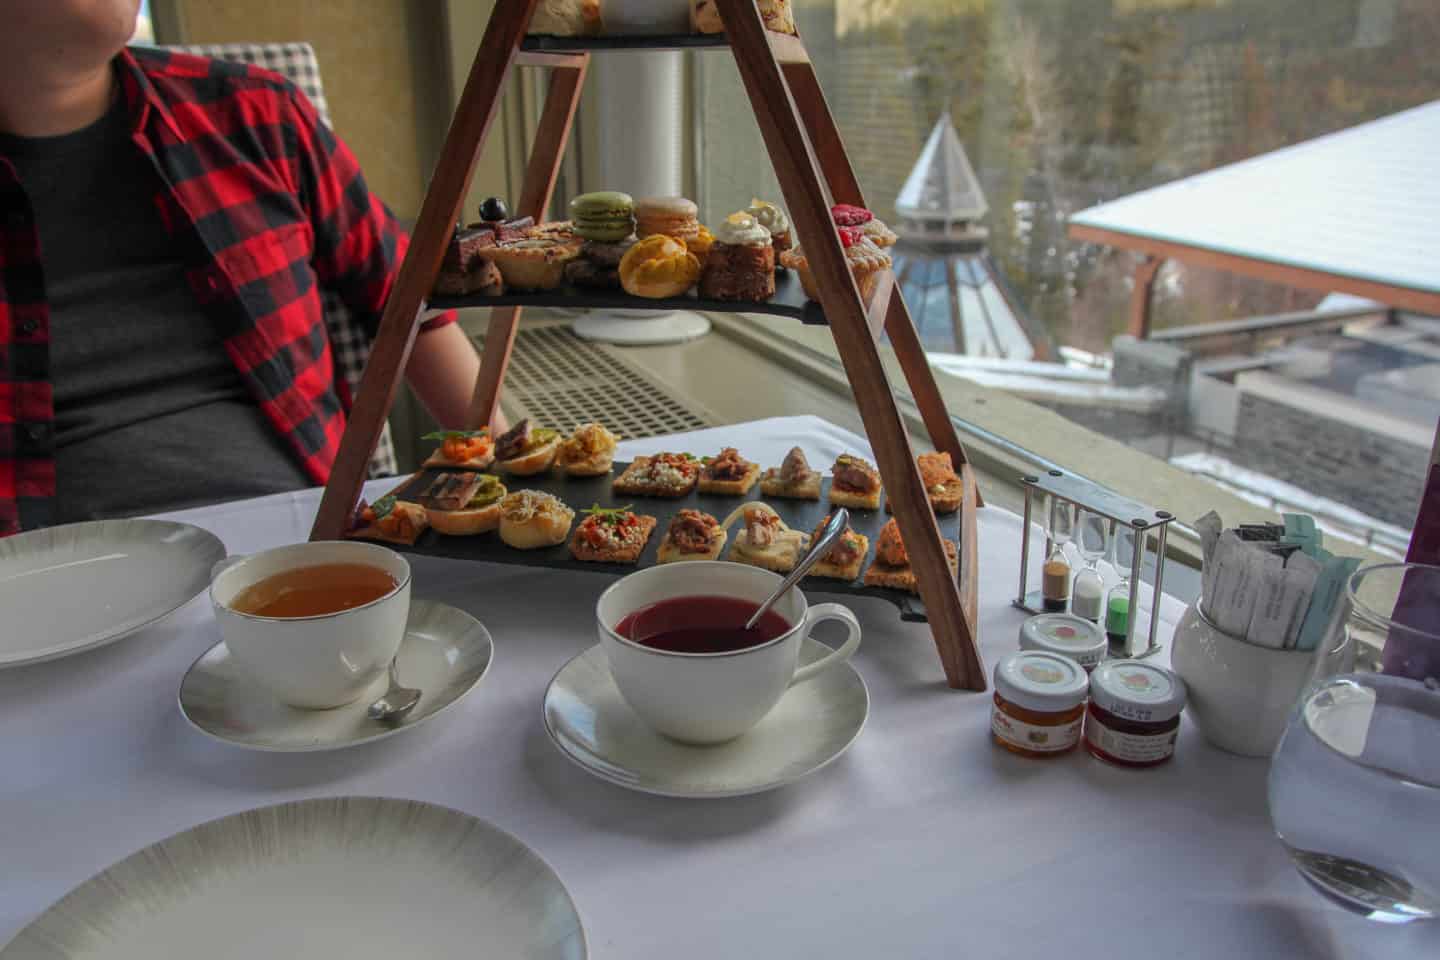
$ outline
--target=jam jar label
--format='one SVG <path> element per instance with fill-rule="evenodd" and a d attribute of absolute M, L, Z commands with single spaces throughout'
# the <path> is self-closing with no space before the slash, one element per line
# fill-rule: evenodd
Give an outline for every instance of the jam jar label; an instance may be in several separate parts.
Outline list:
<path fill-rule="evenodd" d="M 1067 751 L 1078 743 L 1083 719 L 1078 718 L 1072 722 L 1054 726 L 1043 726 L 1026 723 L 997 710 L 992 711 L 991 728 L 993 735 L 1004 742 L 1029 751 L 1042 753 Z"/>
<path fill-rule="evenodd" d="M 1092 713 L 1085 721 L 1085 736 L 1088 742 L 1102 752 L 1118 760 L 1134 763 L 1150 763 L 1167 759 L 1173 755 L 1179 728 L 1157 734 L 1139 735 L 1115 731 L 1096 718 Z"/>

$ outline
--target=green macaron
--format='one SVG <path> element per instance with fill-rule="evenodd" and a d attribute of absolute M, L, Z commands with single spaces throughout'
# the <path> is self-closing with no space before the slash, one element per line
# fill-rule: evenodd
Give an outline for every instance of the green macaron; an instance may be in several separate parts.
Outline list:
<path fill-rule="evenodd" d="M 577 196 L 570 202 L 570 215 L 577 235 L 587 240 L 605 243 L 619 242 L 634 233 L 634 202 L 631 196 L 617 191 L 598 191 Z"/>

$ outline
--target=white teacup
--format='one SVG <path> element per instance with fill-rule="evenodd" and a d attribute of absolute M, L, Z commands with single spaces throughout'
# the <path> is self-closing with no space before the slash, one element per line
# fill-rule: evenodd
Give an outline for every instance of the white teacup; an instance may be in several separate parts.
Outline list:
<path fill-rule="evenodd" d="M 350 540 L 296 544 L 220 561 L 215 568 L 210 593 L 222 637 L 239 666 L 285 704 L 306 709 L 329 709 L 355 701 L 388 667 L 404 637 L 410 602 L 411 573 L 408 562 L 396 552 L 380 546 Z M 242 590 L 275 574 L 318 564 L 361 564 L 386 570 L 398 586 L 370 603 L 329 614 L 290 618 L 263 617 L 234 610 L 231 605 Z"/>
<path fill-rule="evenodd" d="M 789 686 L 809 680 L 849 659 L 859 645 L 861 630 L 855 615 L 844 606 L 828 603 L 809 606 L 799 588 L 791 589 L 772 609 L 791 626 L 778 637 L 760 645 L 723 653 L 678 653 L 644 646 L 618 634 L 615 629 L 626 616 L 659 601 L 687 596 L 730 597 L 761 603 L 776 589 L 783 578 L 759 568 L 731 562 L 695 561 L 655 566 L 624 577 L 604 592 L 597 603 L 598 632 L 618 688 L 628 703 L 645 722 L 664 735 L 686 743 L 709 744 L 731 740 L 747 732 L 775 706 Z M 845 624 L 849 635 L 841 646 L 820 660 L 797 669 L 802 642 L 818 622 L 834 619 Z"/>

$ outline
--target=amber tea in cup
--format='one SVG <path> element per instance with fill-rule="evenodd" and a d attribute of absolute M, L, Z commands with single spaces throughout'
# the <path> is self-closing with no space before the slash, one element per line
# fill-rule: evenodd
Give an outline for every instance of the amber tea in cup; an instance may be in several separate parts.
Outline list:
<path fill-rule="evenodd" d="M 390 594 L 399 584 L 388 571 L 367 564 L 355 563 L 329 563 L 288 569 L 267 577 L 243 589 L 228 605 L 237 612 L 254 616 L 272 618 L 300 618 L 328 615 L 363 606 Z"/>

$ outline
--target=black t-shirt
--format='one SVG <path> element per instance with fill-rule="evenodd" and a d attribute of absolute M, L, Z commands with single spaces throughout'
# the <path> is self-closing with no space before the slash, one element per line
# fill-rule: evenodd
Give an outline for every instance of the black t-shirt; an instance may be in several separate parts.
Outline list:
<path fill-rule="evenodd" d="M 58 522 L 142 514 L 305 487 L 312 484 L 250 395 L 212 322 L 198 307 L 184 279 L 184 254 L 199 238 L 170 236 L 153 200 L 162 183 L 150 160 L 130 138 L 130 120 L 120 100 L 92 126 L 57 138 L 21 138 L 0 134 L 0 152 L 11 160 L 33 208 L 40 236 L 43 277 L 50 311 L 50 377 L 54 392 Z"/>

